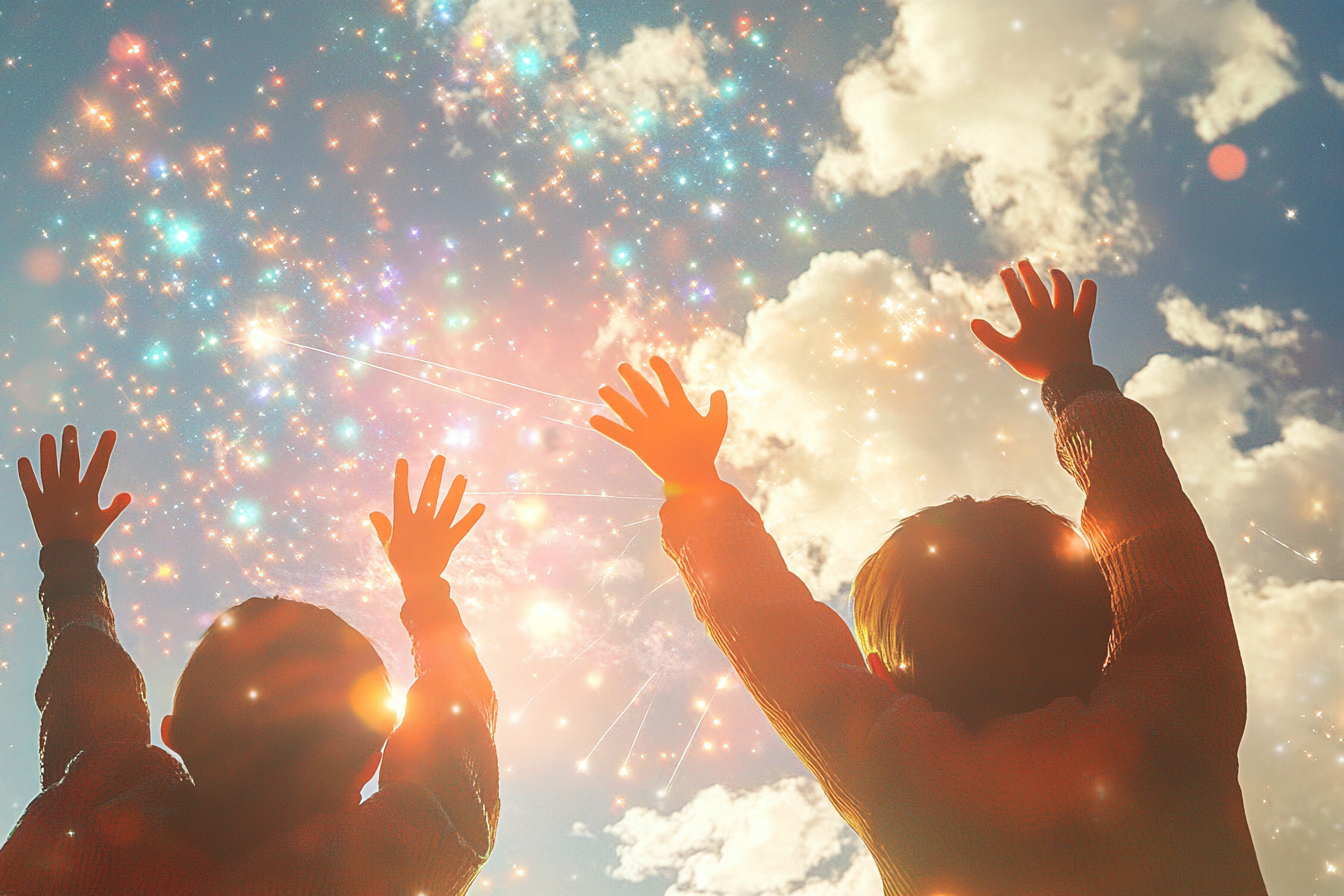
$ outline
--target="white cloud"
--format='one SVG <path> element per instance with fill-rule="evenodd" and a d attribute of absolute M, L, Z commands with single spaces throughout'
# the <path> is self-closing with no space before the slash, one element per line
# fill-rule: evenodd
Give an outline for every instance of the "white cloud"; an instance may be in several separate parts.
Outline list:
<path fill-rule="evenodd" d="M 1188 98 L 1183 109 L 1193 119 L 1196 133 L 1206 142 L 1213 142 L 1238 126 L 1253 121 L 1266 110 L 1297 89 L 1292 38 L 1251 0 L 1240 0 L 1222 6 L 1211 14 L 1195 16 L 1189 23 L 1201 29 L 1210 28 L 1208 49 L 1211 68 L 1212 88 L 1205 94 Z M 1199 38 L 1200 33 L 1192 30 L 1189 36 Z"/>
<path fill-rule="evenodd" d="M 613 56 L 595 53 L 585 62 L 583 83 L 580 89 L 580 100 L 592 98 L 623 120 L 638 125 L 639 115 L 653 116 L 685 102 L 697 100 L 707 95 L 711 86 L 705 67 L 706 45 L 692 30 L 686 21 L 671 28 L 635 27 L 632 39 Z"/>
<path fill-rule="evenodd" d="M 694 344 L 685 362 L 689 384 L 703 394 L 722 386 L 728 392 L 732 421 L 722 457 L 759 485 L 754 498 L 796 572 L 820 595 L 834 594 L 905 514 L 966 492 L 983 498 L 1009 489 L 1046 500 L 1063 513 L 1077 513 L 1082 498 L 1054 460 L 1051 425 L 1035 388 L 979 348 L 967 330 L 967 285 L 955 275 L 939 275 L 933 290 L 904 262 L 876 250 L 865 255 L 843 252 L 818 255 L 781 301 L 772 301 L 750 314 L 744 335 L 718 330 Z"/>
<path fill-rule="evenodd" d="M 1327 73 L 1323 72 L 1321 74 L 1322 83 L 1327 92 L 1344 106 L 1344 81 L 1336 79 Z"/>
<path fill-rule="evenodd" d="M 1263 358 L 1268 354 L 1296 348 L 1300 345 L 1301 333 L 1299 326 L 1289 326 L 1283 315 L 1260 306 L 1229 309 L 1212 318 L 1205 307 L 1196 304 L 1178 289 L 1169 286 L 1157 307 L 1166 320 L 1168 334 L 1178 343 L 1212 352 L 1229 352 L 1235 357 L 1252 356 Z M 1291 316 L 1296 324 L 1301 324 L 1306 317 L 1299 312 Z"/>
<path fill-rule="evenodd" d="M 468 8 L 459 30 L 467 34 L 482 32 L 489 35 L 491 40 L 501 43 L 534 43 L 552 56 L 560 56 L 579 36 L 574 9 L 569 0 L 478 0 Z"/>
<path fill-rule="evenodd" d="M 817 784 L 800 778 L 786 778 L 754 790 L 732 791 L 718 785 L 700 791 L 682 808 L 666 816 L 650 808 L 634 807 L 605 831 L 619 838 L 618 863 L 608 874 L 618 879 L 636 882 L 657 878 L 676 878 L 665 896 L 868 896 L 882 889 L 876 868 L 858 840 L 826 800 Z"/>
<path fill-rule="evenodd" d="M 1291 39 L 1251 0 L 1215 2 L 1136 2 L 1027 0 L 1009 7 L 972 0 L 889 0 L 898 12 L 892 35 L 877 52 L 858 61 L 836 90 L 849 140 L 828 146 L 815 171 L 819 189 L 887 195 L 905 187 L 930 184 L 945 171 L 965 166 L 965 183 L 973 208 L 1006 253 L 1053 257 L 1075 269 L 1126 268 L 1150 246 L 1114 158 L 1113 148 L 1137 115 L 1149 79 L 1192 58 L 1212 87 L 1183 102 L 1200 136 L 1210 140 L 1255 117 L 1293 89 Z"/>

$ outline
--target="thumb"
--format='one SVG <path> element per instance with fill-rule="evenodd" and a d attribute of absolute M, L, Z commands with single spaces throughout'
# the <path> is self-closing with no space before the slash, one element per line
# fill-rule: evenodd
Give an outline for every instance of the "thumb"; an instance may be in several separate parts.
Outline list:
<path fill-rule="evenodd" d="M 114 497 L 109 507 L 104 511 L 109 526 L 132 502 L 132 496 L 128 493 L 120 493 Z"/>
<path fill-rule="evenodd" d="M 380 512 L 375 511 L 370 514 L 369 519 L 381 544 L 386 547 L 390 541 L 392 533 L 392 523 L 386 515 Z"/>
<path fill-rule="evenodd" d="M 1012 339 L 996 330 L 988 321 L 981 319 L 973 319 L 970 325 L 973 334 L 988 348 L 996 354 L 1007 359 L 1007 353 L 1011 352 Z"/>

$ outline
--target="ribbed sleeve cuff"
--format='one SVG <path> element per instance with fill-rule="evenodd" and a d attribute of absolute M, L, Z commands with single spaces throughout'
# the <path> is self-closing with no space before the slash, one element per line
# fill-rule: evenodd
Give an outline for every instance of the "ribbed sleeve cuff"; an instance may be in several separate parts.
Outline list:
<path fill-rule="evenodd" d="M 1120 392 L 1113 375 L 1102 366 L 1080 364 L 1063 368 L 1049 375 L 1042 385 L 1042 404 L 1054 420 L 1058 420 L 1059 415 L 1070 404 L 1082 395 L 1096 391 Z"/>
<path fill-rule="evenodd" d="M 45 575 L 77 575 L 82 573 L 97 572 L 99 553 L 97 547 L 91 543 L 79 541 L 58 541 L 42 547 L 39 557 L 39 568 Z"/>
<path fill-rule="evenodd" d="M 675 555 L 691 536 L 703 530 L 711 520 L 716 523 L 737 518 L 759 524 L 759 515 L 734 486 L 719 481 L 698 487 L 666 500 L 660 511 L 665 549 Z"/>

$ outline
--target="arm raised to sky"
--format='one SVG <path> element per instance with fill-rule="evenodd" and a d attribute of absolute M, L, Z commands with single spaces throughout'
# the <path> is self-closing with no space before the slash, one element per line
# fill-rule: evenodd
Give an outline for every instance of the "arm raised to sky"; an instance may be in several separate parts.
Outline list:
<path fill-rule="evenodd" d="M 849 768 L 877 714 L 896 696 L 892 686 L 869 672 L 848 626 L 833 609 L 814 599 L 802 581 L 789 571 L 775 540 L 766 532 L 759 514 L 734 487 L 720 480 L 714 462 L 728 425 L 726 394 L 714 392 L 707 415 L 698 414 L 666 360 L 655 357 L 649 362 L 666 395 L 665 401 L 650 382 L 628 364 L 617 369 L 636 401 L 605 385 L 598 393 L 625 425 L 597 415 L 589 422 L 599 432 L 635 453 L 663 483 L 667 500 L 661 511 L 664 548 L 675 562 L 692 597 L 696 613 L 781 736 L 823 782 L 846 818 L 860 810 L 848 801 L 843 771 Z"/>
<path fill-rule="evenodd" d="M 101 508 L 98 496 L 116 439 L 114 431 L 104 432 L 82 478 L 76 428 L 66 426 L 58 459 L 56 438 L 48 433 L 40 438 L 40 483 L 31 461 L 25 457 L 18 462 L 19 477 L 42 549 L 39 563 L 45 575 L 38 594 L 46 620 L 48 657 L 35 694 L 40 713 L 41 784 L 44 789 L 60 782 L 71 760 L 86 749 L 116 743 L 144 745 L 150 742 L 149 715 L 143 678 L 132 659 L 118 642 L 106 585 L 99 571 L 97 543 L 131 501 L 130 494 L 118 494 L 108 508 Z"/>
<path fill-rule="evenodd" d="M 479 503 L 456 520 L 467 479 L 457 476 L 441 504 L 438 500 L 446 459 L 434 458 L 416 505 L 410 505 L 406 459 L 396 464 L 392 519 L 377 511 L 369 517 L 403 588 L 405 600 L 399 616 L 410 635 L 417 679 L 408 692 L 404 718 L 387 742 L 379 775 L 379 793 L 359 807 L 361 839 L 350 856 L 349 878 L 395 880 L 409 892 L 464 893 L 492 850 L 500 807 L 498 764 L 494 740 L 498 701 L 443 575 L 454 550 L 486 510 Z"/>

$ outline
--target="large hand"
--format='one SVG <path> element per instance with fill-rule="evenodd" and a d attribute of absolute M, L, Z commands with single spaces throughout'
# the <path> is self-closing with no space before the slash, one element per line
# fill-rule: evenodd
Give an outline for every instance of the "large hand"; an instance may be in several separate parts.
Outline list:
<path fill-rule="evenodd" d="M 404 458 L 398 460 L 395 469 L 392 520 L 380 512 L 370 513 L 370 520 L 395 572 L 404 584 L 412 586 L 429 583 L 442 575 L 455 549 L 484 513 L 485 506 L 477 503 L 458 521 L 454 523 L 468 480 L 460 475 L 455 478 L 442 504 L 436 509 L 446 459 L 437 455 L 431 464 L 416 507 L 411 506 L 408 486 L 409 464 Z"/>
<path fill-rule="evenodd" d="M 624 423 L 625 427 L 601 416 L 593 416 L 589 422 L 598 432 L 629 449 L 656 475 L 664 481 L 664 494 L 671 497 L 695 485 L 719 480 L 714 462 L 728 426 L 726 393 L 717 390 L 711 397 L 708 413 L 702 416 L 689 401 L 678 378 L 664 359 L 655 356 L 650 363 L 667 397 L 666 404 L 649 381 L 628 364 L 622 364 L 617 371 L 638 401 L 638 406 L 612 387 L 603 385 L 598 394 Z"/>
<path fill-rule="evenodd" d="M 1075 307 L 1073 288 L 1067 276 L 1060 270 L 1051 270 L 1054 289 L 1054 301 L 1028 260 L 1023 260 L 1018 266 L 1022 278 L 1010 267 L 1003 270 L 1000 275 L 1020 322 L 1020 330 L 1012 337 L 1001 334 L 985 320 L 977 319 L 971 322 L 971 330 L 983 344 L 1000 356 L 1020 374 L 1041 383 L 1054 371 L 1073 365 L 1093 363 L 1089 334 L 1096 302 L 1097 286 L 1091 279 L 1083 280 Z"/>
<path fill-rule="evenodd" d="M 58 466 L 56 440 L 52 434 L 44 434 L 40 441 L 40 464 L 42 481 L 40 487 L 31 461 L 25 456 L 18 461 L 18 473 L 39 541 L 44 545 L 62 541 L 78 541 L 96 544 L 132 500 L 128 493 L 118 494 L 107 509 L 100 508 L 98 494 L 107 471 L 116 436 L 112 430 L 103 433 L 82 480 L 80 476 L 80 457 L 75 426 L 65 426 L 62 438 L 63 442 Z"/>

